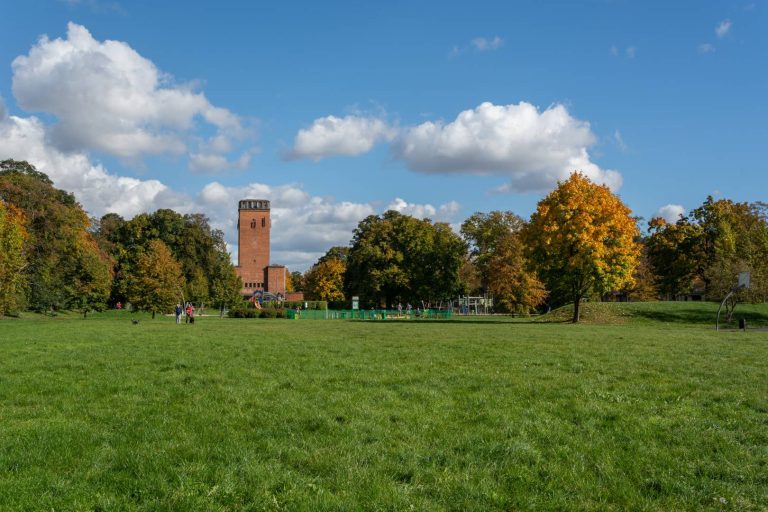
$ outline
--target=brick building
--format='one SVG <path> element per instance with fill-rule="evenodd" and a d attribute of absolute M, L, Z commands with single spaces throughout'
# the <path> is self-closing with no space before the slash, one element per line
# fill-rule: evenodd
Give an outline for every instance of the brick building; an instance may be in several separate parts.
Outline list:
<path fill-rule="evenodd" d="M 243 282 L 242 295 L 251 297 L 257 291 L 268 292 L 275 295 L 286 296 L 286 267 L 281 265 L 270 265 L 270 230 L 271 226 L 270 211 L 270 201 L 261 199 L 245 199 L 239 201 L 238 210 L 238 265 L 235 269 Z"/>

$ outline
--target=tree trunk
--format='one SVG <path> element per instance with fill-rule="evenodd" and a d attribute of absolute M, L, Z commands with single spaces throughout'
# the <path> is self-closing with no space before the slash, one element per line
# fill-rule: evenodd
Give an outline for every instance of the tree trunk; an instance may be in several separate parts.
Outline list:
<path fill-rule="evenodd" d="M 155 312 L 153 309 L 152 314 L 152 318 L 154 321 L 155 317 Z"/>
<path fill-rule="evenodd" d="M 581 294 L 580 294 L 575 297 L 574 304 L 574 313 L 572 322 L 574 323 L 574 324 L 579 322 L 580 318 L 580 310 Z"/>

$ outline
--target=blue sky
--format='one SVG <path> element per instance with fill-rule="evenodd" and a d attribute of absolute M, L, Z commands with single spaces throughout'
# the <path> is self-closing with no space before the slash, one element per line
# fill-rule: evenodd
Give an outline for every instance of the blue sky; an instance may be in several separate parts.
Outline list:
<path fill-rule="evenodd" d="M 273 261 L 302 271 L 331 245 L 346 244 L 360 218 L 390 208 L 457 224 L 476 211 L 509 210 L 528 217 L 538 200 L 574 167 L 613 187 L 638 216 L 672 215 L 698 206 L 709 194 L 741 201 L 765 200 L 768 91 L 768 1 L 661 2 L 605 1 L 511 2 L 279 2 L 137 2 L 102 0 L 32 0 L 3 6 L 0 49 L 0 158 L 28 158 L 79 199 L 94 216 L 113 210 L 128 216 L 162 207 L 207 213 L 235 250 L 236 200 L 249 195 L 273 200 Z"/>

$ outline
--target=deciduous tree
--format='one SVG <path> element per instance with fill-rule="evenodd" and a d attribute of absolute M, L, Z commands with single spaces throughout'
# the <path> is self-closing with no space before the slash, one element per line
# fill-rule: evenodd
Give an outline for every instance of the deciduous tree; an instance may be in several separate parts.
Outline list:
<path fill-rule="evenodd" d="M 19 309 L 22 303 L 22 297 L 26 282 L 26 275 L 23 271 L 27 263 L 24 247 L 27 237 L 23 213 L 15 207 L 6 204 L 0 198 L 0 318 Z"/>
<path fill-rule="evenodd" d="M 132 277 L 130 291 L 130 301 L 136 309 L 151 312 L 154 319 L 156 312 L 170 311 L 175 303 L 179 301 L 184 284 L 184 280 L 179 263 L 174 258 L 166 244 L 156 238 L 148 243 L 147 251 L 140 257 L 137 263 L 135 273 Z"/>
<path fill-rule="evenodd" d="M 528 314 L 541 304 L 547 295 L 547 291 L 535 272 L 530 269 L 524 254 L 524 248 L 519 234 L 506 234 L 496 241 L 494 249 L 487 261 L 487 271 L 490 278 L 488 291 L 494 296 L 494 310 L 500 312 Z"/>
<path fill-rule="evenodd" d="M 466 252 L 466 244 L 446 224 L 434 223 L 427 219 L 421 220 L 389 210 L 381 216 L 372 215 L 361 221 L 354 233 L 353 240 L 347 258 L 347 269 L 345 273 L 345 291 L 347 296 L 358 295 L 366 304 L 391 306 L 397 301 L 424 302 L 438 302 L 455 296 L 460 290 L 459 270 Z"/>
<path fill-rule="evenodd" d="M 606 186 L 594 184 L 582 173 L 574 172 L 567 181 L 559 182 L 555 190 L 539 202 L 530 222 L 524 231 L 529 257 L 546 285 L 554 302 L 572 301 L 574 305 L 573 322 L 578 322 L 580 317 L 580 304 L 583 296 L 592 290 L 601 294 L 607 291 L 620 289 L 631 284 L 639 253 L 639 249 L 635 241 L 638 231 L 630 210 Z"/>

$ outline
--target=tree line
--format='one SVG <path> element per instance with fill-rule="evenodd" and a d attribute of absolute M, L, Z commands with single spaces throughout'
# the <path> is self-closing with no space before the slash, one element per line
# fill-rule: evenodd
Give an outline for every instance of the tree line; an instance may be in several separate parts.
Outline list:
<path fill-rule="evenodd" d="M 222 232 L 211 228 L 207 218 L 201 214 L 182 215 L 171 210 L 162 209 L 150 214 L 141 214 L 129 220 L 111 212 L 100 219 L 90 219 L 72 194 L 55 188 L 50 179 L 27 162 L 6 160 L 0 163 L 0 317 L 22 310 L 49 312 L 60 310 L 77 310 L 84 314 L 119 303 L 130 303 L 137 309 L 152 312 L 167 312 L 176 302 L 189 301 L 208 304 L 222 309 L 239 301 L 241 284 L 231 263 Z"/>
<path fill-rule="evenodd" d="M 658 217 L 650 220 L 643 234 L 642 223 L 607 187 L 595 184 L 576 171 L 539 202 L 529 220 L 508 211 L 477 212 L 464 221 L 457 234 L 448 224 L 416 218 L 393 211 L 367 217 L 359 223 L 348 246 L 331 248 L 305 273 L 294 272 L 288 278 L 289 289 L 304 291 L 306 299 L 326 301 L 333 307 L 348 307 L 352 296 L 360 297 L 362 307 L 389 307 L 409 303 L 415 307 L 442 304 L 461 295 L 492 295 L 497 312 L 528 314 L 536 310 L 574 303 L 574 321 L 578 321 L 581 300 L 648 300 L 684 298 L 693 293 L 710 300 L 720 300 L 734 288 L 738 272 L 750 271 L 752 287 L 740 293 L 745 300 L 764 301 L 768 292 L 768 205 L 709 198 L 700 206 L 671 224 Z M 176 302 L 187 301 L 210 304 L 222 310 L 240 302 L 241 283 L 232 266 L 221 231 L 212 229 L 204 214 L 181 214 L 165 208 L 127 220 L 114 213 L 90 220 L 72 194 L 56 189 L 49 178 L 27 162 L 0 161 L 0 316 L 26 309 L 43 312 L 67 309 L 89 312 L 122 302 L 153 313 L 168 311 Z"/>
<path fill-rule="evenodd" d="M 649 220 L 645 234 L 640 226 L 646 221 L 635 216 L 609 188 L 595 184 L 578 171 L 542 199 L 528 221 L 510 211 L 477 212 L 464 221 L 457 235 L 447 224 L 417 219 L 393 211 L 367 217 L 357 227 L 349 247 L 333 247 L 304 274 L 293 272 L 294 286 L 312 300 L 326 300 L 337 307 L 348 306 L 351 296 L 358 296 L 364 307 L 393 307 L 396 303 L 437 304 L 462 295 L 492 295 L 496 312 L 525 314 L 570 303 L 574 303 L 574 321 L 579 321 L 581 300 L 673 300 L 691 297 L 693 293 L 708 300 L 720 300 L 735 288 L 738 272 L 751 272 L 751 288 L 740 292 L 742 300 L 765 301 L 768 290 L 768 205 L 761 203 L 741 203 L 708 197 L 702 205 L 671 224 L 660 217 Z"/>

